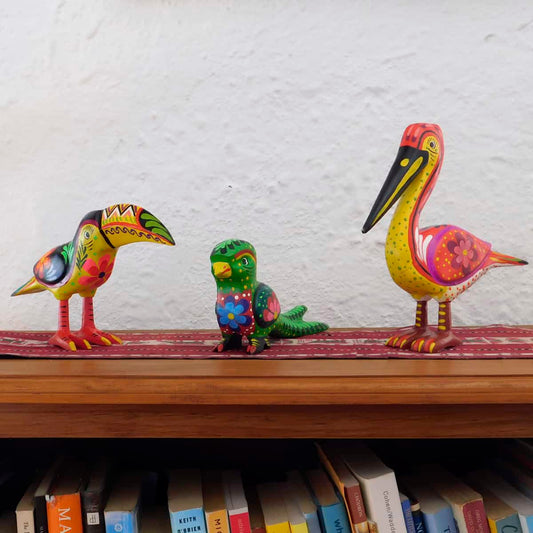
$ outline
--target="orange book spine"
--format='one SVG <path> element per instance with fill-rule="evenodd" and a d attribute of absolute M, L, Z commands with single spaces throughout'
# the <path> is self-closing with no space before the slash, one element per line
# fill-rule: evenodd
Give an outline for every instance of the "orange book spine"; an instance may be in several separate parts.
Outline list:
<path fill-rule="evenodd" d="M 230 530 L 227 512 L 225 509 L 205 513 L 206 517 L 206 521 L 207 529 L 208 533 L 230 533 Z"/>
<path fill-rule="evenodd" d="M 74 494 L 53 496 L 53 495 L 47 496 L 47 500 L 46 504 L 48 525 L 49 533 L 83 533 L 81 503 L 79 493 Z"/>

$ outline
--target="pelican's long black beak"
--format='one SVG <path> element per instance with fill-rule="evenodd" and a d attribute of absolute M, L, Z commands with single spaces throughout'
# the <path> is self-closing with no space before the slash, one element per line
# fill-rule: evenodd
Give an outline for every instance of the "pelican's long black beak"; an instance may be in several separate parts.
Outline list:
<path fill-rule="evenodd" d="M 400 197 L 409 185 L 424 167 L 428 160 L 428 152 L 408 145 L 400 147 L 397 157 L 376 200 L 362 229 L 362 233 L 366 233 L 381 219 Z"/>

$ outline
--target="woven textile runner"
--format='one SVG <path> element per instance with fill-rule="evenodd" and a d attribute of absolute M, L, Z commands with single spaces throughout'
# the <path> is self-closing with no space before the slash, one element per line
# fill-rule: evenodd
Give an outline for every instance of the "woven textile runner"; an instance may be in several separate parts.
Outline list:
<path fill-rule="evenodd" d="M 211 351 L 219 339 L 219 333 L 215 331 L 145 331 L 116 333 L 124 340 L 124 344 L 105 347 L 94 346 L 92 350 L 81 350 L 71 353 L 47 344 L 52 332 L 20 332 L 0 331 L 0 356 L 13 356 L 29 358 L 98 358 L 113 359 L 126 358 L 225 359 L 229 358 L 286 359 L 341 359 L 374 358 L 437 359 L 443 358 L 466 359 L 533 358 L 533 329 L 507 326 L 489 326 L 485 327 L 458 327 L 453 330 L 465 341 L 461 346 L 436 354 L 421 354 L 385 347 L 384 342 L 391 334 L 391 329 L 335 329 L 320 334 L 294 339 L 273 339 L 271 348 L 256 356 L 249 356 L 243 351 L 233 350 L 219 354 Z"/>

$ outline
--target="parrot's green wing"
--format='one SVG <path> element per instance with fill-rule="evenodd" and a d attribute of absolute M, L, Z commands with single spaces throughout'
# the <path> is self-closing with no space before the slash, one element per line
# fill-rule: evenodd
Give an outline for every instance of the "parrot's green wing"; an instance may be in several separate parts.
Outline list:
<path fill-rule="evenodd" d="M 276 295 L 270 287 L 262 283 L 259 283 L 254 293 L 253 302 L 253 311 L 256 322 L 257 325 L 262 328 L 269 328 L 275 323 L 279 316 L 280 312 L 280 306 Z"/>

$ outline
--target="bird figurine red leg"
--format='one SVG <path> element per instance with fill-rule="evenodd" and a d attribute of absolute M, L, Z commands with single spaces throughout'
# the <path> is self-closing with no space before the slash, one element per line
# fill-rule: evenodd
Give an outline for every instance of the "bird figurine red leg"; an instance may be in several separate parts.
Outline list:
<path fill-rule="evenodd" d="M 78 336 L 72 334 L 70 330 L 69 317 L 69 300 L 62 300 L 59 303 L 58 329 L 49 341 L 49 343 L 68 350 L 75 351 L 78 349 L 91 349 L 91 346 L 87 340 Z"/>
<path fill-rule="evenodd" d="M 397 332 L 388 339 L 387 345 L 419 352 L 433 353 L 459 345 L 461 341 L 452 330 L 451 302 L 493 267 L 525 265 L 526 261 L 493 251 L 491 245 L 457 226 L 443 225 L 419 228 L 420 214 L 434 187 L 442 166 L 444 147 L 442 132 L 438 125 L 421 123 L 408 126 L 404 132 L 397 157 L 363 227 L 363 233 L 368 232 L 386 213 L 398 201 L 388 232 L 385 247 L 387 265 L 393 281 L 417 300 L 417 310 L 415 326 Z M 434 298 L 439 304 L 439 317 L 437 331 L 427 326 L 427 301 Z"/>
<path fill-rule="evenodd" d="M 122 340 L 114 334 L 104 332 L 96 328 L 94 319 L 93 298 L 91 297 L 83 297 L 82 322 L 81 328 L 76 335 L 94 345 L 101 345 L 122 344 Z"/>
<path fill-rule="evenodd" d="M 93 211 L 83 217 L 72 240 L 49 251 L 35 265 L 33 271 L 34 275 L 28 282 L 14 292 L 11 296 L 41 292 L 48 289 L 59 301 L 59 316 L 58 329 L 49 342 L 66 350 L 91 349 L 91 344 L 104 345 L 121 343 L 120 339 L 114 335 L 102 332 L 95 327 L 93 308 L 93 298 L 98 288 L 108 280 L 112 272 L 116 255 L 119 247 L 135 242 L 152 242 L 167 245 L 175 245 L 174 241 L 167 228 L 153 215 L 143 208 L 132 204 L 117 204 L 101 210 Z M 71 333 L 69 323 L 69 299 L 75 294 L 79 294 L 83 299 L 83 311 L 81 331 Z"/>

